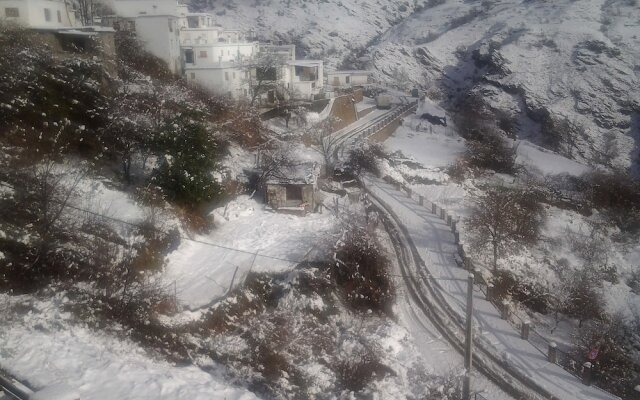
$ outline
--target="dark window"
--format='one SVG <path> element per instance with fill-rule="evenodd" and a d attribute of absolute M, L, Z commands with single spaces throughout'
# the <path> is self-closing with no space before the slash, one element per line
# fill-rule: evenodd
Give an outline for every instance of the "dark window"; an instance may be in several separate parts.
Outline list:
<path fill-rule="evenodd" d="M 6 17 L 11 17 L 15 18 L 19 17 L 19 9 L 17 8 L 5 8 L 5 13 Z"/>
<path fill-rule="evenodd" d="M 345 81 L 348 85 L 350 82 L 350 76 L 346 76 L 345 79 Z"/>
<path fill-rule="evenodd" d="M 44 11 L 45 21 L 50 22 L 51 20 L 51 10 L 47 8 L 45 8 Z"/>
<path fill-rule="evenodd" d="M 295 200 L 302 201 L 302 187 L 298 185 L 286 185 L 286 200 L 289 201 Z"/>
<path fill-rule="evenodd" d="M 200 51 L 199 54 L 199 58 L 207 58 L 207 51 Z"/>
<path fill-rule="evenodd" d="M 276 67 L 264 66 L 265 67 L 260 67 L 256 68 L 256 79 L 259 81 L 273 81 L 277 80 L 277 72 Z"/>
<path fill-rule="evenodd" d="M 59 23 L 62 23 L 62 19 L 60 10 L 57 10 L 57 19 Z"/>
<path fill-rule="evenodd" d="M 185 62 L 190 64 L 194 63 L 194 53 L 192 49 L 188 49 L 186 50 L 185 51 Z"/>

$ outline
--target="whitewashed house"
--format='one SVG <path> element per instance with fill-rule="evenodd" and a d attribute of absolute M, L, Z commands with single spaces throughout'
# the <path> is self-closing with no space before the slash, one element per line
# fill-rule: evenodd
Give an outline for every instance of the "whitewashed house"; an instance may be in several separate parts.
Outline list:
<path fill-rule="evenodd" d="M 321 93 L 324 89 L 324 69 L 322 60 L 291 60 L 286 63 L 287 67 L 283 81 L 297 99 L 313 100 L 315 96 Z"/>
<path fill-rule="evenodd" d="M 52 29 L 71 28 L 77 26 L 75 14 L 70 0 L 0 0 L 0 20 L 17 24 L 25 27 L 37 29 Z"/>
<path fill-rule="evenodd" d="M 164 15 L 179 16 L 181 12 L 187 12 L 187 6 L 179 4 L 176 0 L 103 0 L 104 4 L 108 6 L 116 15 L 122 18 L 135 18 L 144 15 Z"/>
<path fill-rule="evenodd" d="M 335 88 L 351 87 L 356 86 L 363 86 L 371 82 L 372 72 L 364 70 L 344 70 L 342 71 L 335 71 L 327 72 L 327 84 Z"/>
<path fill-rule="evenodd" d="M 183 68 L 180 41 L 179 17 L 174 15 L 139 15 L 135 21 L 135 29 L 137 36 L 147 51 L 166 62 L 170 70 L 174 73 L 179 74 L 183 74 Z"/>
<path fill-rule="evenodd" d="M 229 96 L 235 99 L 240 99 L 249 95 L 249 71 L 245 66 L 256 56 L 258 49 L 258 44 L 247 40 L 240 30 L 226 30 L 213 24 L 213 15 L 201 13 L 188 13 L 186 17 L 186 27 L 181 28 L 180 37 L 184 67 L 184 73 L 188 81 L 198 84 L 216 93 Z"/>
<path fill-rule="evenodd" d="M 135 31 L 146 50 L 165 61 L 172 72 L 184 75 L 188 81 L 201 86 L 215 93 L 240 99 L 252 96 L 251 82 L 255 82 L 256 74 L 255 61 L 260 52 L 274 54 L 279 63 L 274 84 L 283 91 L 301 99 L 311 99 L 323 91 L 324 75 L 322 60 L 295 60 L 295 45 L 261 45 L 247 38 L 243 31 L 232 29 L 225 29 L 215 24 L 213 15 L 205 13 L 190 13 L 185 4 L 180 4 L 175 0 L 105 0 L 118 16 L 114 18 L 102 18 L 108 24 L 114 24 L 121 29 Z M 266 93 L 267 97 L 276 98 L 275 93 Z"/>

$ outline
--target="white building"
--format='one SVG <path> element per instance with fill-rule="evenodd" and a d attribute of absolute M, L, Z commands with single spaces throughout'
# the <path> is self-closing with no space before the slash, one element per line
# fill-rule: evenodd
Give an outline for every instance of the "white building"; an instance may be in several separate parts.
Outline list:
<path fill-rule="evenodd" d="M 179 11 L 186 12 L 186 5 L 179 5 L 176 0 L 103 0 L 104 4 L 111 8 L 116 15 L 122 18 L 135 18 L 144 15 L 164 15 L 179 16 Z"/>
<path fill-rule="evenodd" d="M 74 11 L 72 6 L 70 0 L 0 0 L 0 20 L 7 22 L 12 22 L 26 27 L 38 29 L 51 29 L 70 28 L 76 26 L 76 20 Z"/>
<path fill-rule="evenodd" d="M 337 71 L 327 72 L 327 85 L 335 87 L 343 87 L 362 86 L 368 84 L 371 80 L 372 72 L 364 70 L 344 70 L 342 71 Z"/>
<path fill-rule="evenodd" d="M 324 79 L 323 62 L 319 60 L 295 60 L 295 45 L 260 45 L 256 42 L 249 41 L 243 31 L 231 29 L 224 29 L 214 23 L 214 16 L 206 13 L 189 13 L 186 5 L 178 4 L 176 0 L 105 0 L 117 15 L 117 19 L 111 18 L 102 20 L 117 22 L 121 28 L 135 31 L 146 50 L 165 61 L 172 72 L 184 75 L 188 81 L 202 86 L 220 95 L 230 96 L 237 99 L 251 96 L 251 83 L 256 74 L 252 64 L 260 52 L 275 54 L 279 64 L 276 86 L 303 99 L 311 99 L 322 91 Z M 270 95 L 275 98 L 275 92 Z"/>
<path fill-rule="evenodd" d="M 284 82 L 296 98 L 310 100 L 323 91 L 324 87 L 324 69 L 322 60 L 290 60 L 286 62 L 287 67 Z"/>
<path fill-rule="evenodd" d="M 166 62 L 169 68 L 173 73 L 182 74 L 183 70 L 180 43 L 179 17 L 170 15 L 142 15 L 136 18 L 135 25 L 136 34 L 147 51 Z"/>

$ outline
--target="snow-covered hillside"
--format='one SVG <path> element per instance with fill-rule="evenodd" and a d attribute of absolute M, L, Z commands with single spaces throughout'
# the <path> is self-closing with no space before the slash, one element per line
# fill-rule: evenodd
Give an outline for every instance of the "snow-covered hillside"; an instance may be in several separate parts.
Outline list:
<path fill-rule="evenodd" d="M 370 49 L 378 80 L 406 87 L 419 86 L 425 88 L 431 96 L 452 106 L 465 95 L 471 94 L 484 102 L 487 109 L 516 125 L 516 134 L 520 137 L 530 138 L 548 147 L 555 147 L 572 158 L 612 166 L 627 166 L 637 158 L 638 118 L 640 114 L 639 67 L 639 27 L 640 9 L 635 1 L 624 0 L 544 1 L 499 0 L 476 2 L 449 0 L 416 13 L 384 34 L 377 45 Z"/>
<path fill-rule="evenodd" d="M 322 58 L 331 65 L 335 65 L 341 61 L 344 56 L 354 50 L 364 46 L 402 19 L 407 17 L 417 8 L 414 1 L 379 0 L 375 1 L 361 0 L 331 0 L 317 1 L 295 0 L 191 0 L 191 8 L 209 11 L 216 14 L 216 21 L 224 27 L 252 31 L 260 38 L 264 40 L 282 41 L 297 44 L 299 53 L 309 58 Z"/>

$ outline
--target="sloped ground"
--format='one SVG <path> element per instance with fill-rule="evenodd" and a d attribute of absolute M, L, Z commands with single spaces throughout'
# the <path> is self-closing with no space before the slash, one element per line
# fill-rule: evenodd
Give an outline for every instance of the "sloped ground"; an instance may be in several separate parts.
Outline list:
<path fill-rule="evenodd" d="M 378 78 L 393 85 L 426 87 L 430 96 L 452 106 L 469 93 L 475 95 L 476 105 L 503 112 L 516 126 L 515 133 L 522 138 L 529 138 L 548 147 L 556 147 L 571 158 L 607 165 L 629 166 L 636 158 L 637 119 L 640 108 L 640 93 L 638 89 L 638 21 L 640 10 L 632 1 L 610 1 L 596 0 L 582 1 L 526 2 L 514 0 L 488 1 L 476 4 L 459 0 L 452 0 L 414 14 L 382 36 L 379 44 L 370 48 Z M 562 137 L 561 122 L 568 122 L 572 137 Z"/>
<path fill-rule="evenodd" d="M 399 20 L 408 16 L 416 7 L 413 1 L 378 0 L 374 2 L 365 0 L 335 0 L 315 1 L 293 0 L 240 0 L 236 1 L 214 0 L 192 0 L 191 5 L 195 8 L 209 11 L 216 14 L 216 22 L 229 29 L 241 29 L 253 32 L 262 39 L 295 43 L 305 58 L 322 58 L 330 66 L 335 66 L 351 51 L 364 46 L 377 36 L 383 33 Z"/>

